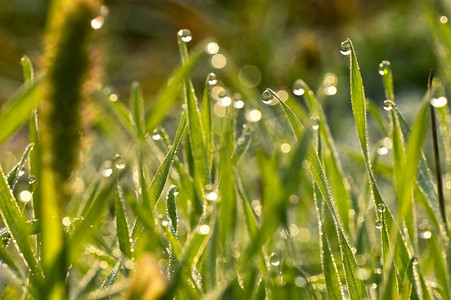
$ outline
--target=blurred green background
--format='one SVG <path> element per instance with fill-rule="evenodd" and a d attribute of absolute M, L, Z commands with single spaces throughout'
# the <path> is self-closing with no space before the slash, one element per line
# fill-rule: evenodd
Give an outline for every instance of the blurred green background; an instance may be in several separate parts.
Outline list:
<path fill-rule="evenodd" d="M 425 3 L 439 7 L 440 3 L 425 1 L 314 0 L 296 1 L 283 0 L 277 1 L 249 0 L 220 1 L 216 0 L 176 1 L 135 0 L 129 1 L 112 0 L 103 2 L 109 10 L 103 27 L 96 32 L 92 54 L 99 68 L 95 78 L 107 86 L 112 86 L 122 99 L 126 99 L 131 82 L 138 79 L 142 84 L 146 100 L 150 101 L 165 83 L 170 73 L 180 63 L 175 36 L 179 28 L 190 28 L 194 37 L 189 47 L 204 39 L 211 38 L 218 42 L 229 63 L 233 63 L 243 73 L 254 79 L 253 85 L 261 91 L 267 87 L 290 90 L 293 82 L 300 77 L 315 90 L 322 82 L 324 74 L 330 72 L 338 75 L 338 93 L 330 98 L 332 105 L 325 105 L 335 131 L 340 132 L 344 113 L 349 113 L 349 98 L 348 59 L 341 56 L 338 50 L 340 42 L 348 37 L 352 39 L 358 54 L 367 96 L 377 104 L 382 105 L 384 98 L 383 88 L 377 69 L 379 62 L 386 59 L 391 61 L 397 102 L 406 106 L 401 109 L 408 113 L 424 93 L 429 69 L 436 67 L 433 42 L 423 9 Z M 10 97 L 23 82 L 19 60 L 25 54 L 31 57 L 39 74 L 48 1 L 32 0 L 0 1 L 0 104 Z M 203 83 L 207 74 L 212 71 L 221 76 L 221 70 L 215 70 L 206 58 L 194 70 L 193 79 L 199 85 Z"/>

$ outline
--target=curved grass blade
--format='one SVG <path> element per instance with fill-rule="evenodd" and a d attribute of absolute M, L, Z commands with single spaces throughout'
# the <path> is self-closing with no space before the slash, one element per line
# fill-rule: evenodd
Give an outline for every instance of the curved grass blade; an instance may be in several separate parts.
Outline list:
<path fill-rule="evenodd" d="M 156 206 L 157 201 L 161 194 L 165 183 L 166 183 L 169 172 L 170 167 L 174 157 L 175 152 L 179 144 L 185 128 L 187 123 L 186 110 L 182 116 L 176 134 L 172 148 L 169 151 L 166 155 L 163 161 L 152 180 L 149 188 L 150 204 Z"/>
<path fill-rule="evenodd" d="M 197 98 L 193 86 L 187 74 L 185 74 L 184 87 L 185 104 L 187 108 L 188 128 L 188 138 L 193 160 L 193 167 L 194 171 L 193 176 L 200 193 L 203 193 L 206 185 L 210 183 L 209 166 L 204 137 L 206 136 L 202 127 L 202 123 Z M 182 63 L 184 64 L 188 61 L 188 57 L 186 45 L 180 36 L 178 36 L 178 42 L 182 59 Z"/>
<path fill-rule="evenodd" d="M 132 258 L 131 245 L 130 241 L 130 237 L 127 220 L 125 212 L 125 202 L 123 196 L 122 190 L 117 181 L 116 183 L 117 191 L 115 205 L 115 212 L 116 220 L 117 236 L 119 244 L 119 247 L 123 254 L 128 258 Z"/>
<path fill-rule="evenodd" d="M 8 100 L 0 109 L 0 124 L 2 124 L 2 129 L 0 132 L 0 145 L 2 144 L 22 125 L 29 119 L 32 112 L 40 100 L 39 94 L 40 96 L 41 80 L 39 79 L 28 87 L 30 88 L 22 88 L 19 93 Z"/>
<path fill-rule="evenodd" d="M 18 250 L 23 255 L 23 259 L 31 270 L 31 281 L 39 285 L 43 279 L 43 272 L 34 252 L 31 244 L 28 238 L 29 236 L 28 228 L 29 228 L 23 219 L 18 207 L 17 203 L 8 185 L 6 177 L 3 172 L 3 170 L 0 165 L 0 214 L 12 237 L 15 239 Z"/>
<path fill-rule="evenodd" d="M 321 221 L 319 222 L 320 232 L 320 238 L 321 244 L 320 248 L 322 249 L 321 253 L 322 259 L 322 267 L 329 299 L 343 299 L 343 292 L 336 264 L 332 253 L 330 247 L 324 228 Z"/>
<path fill-rule="evenodd" d="M 245 127 L 240 137 L 237 141 L 236 146 L 234 152 L 232 156 L 232 160 L 233 160 L 235 164 L 237 163 L 247 150 L 249 147 L 251 139 L 251 134 L 250 127 Z"/>
<path fill-rule="evenodd" d="M 34 73 L 33 66 L 31 62 L 31 61 L 27 55 L 24 55 L 21 59 L 20 63 L 21 62 L 24 79 L 25 85 L 28 89 L 34 81 Z"/>
<path fill-rule="evenodd" d="M 108 276 L 102 284 L 101 283 L 100 289 L 106 289 L 112 286 L 115 282 L 119 274 L 120 268 L 122 264 L 121 260 L 118 260 L 118 261 Z"/>
<path fill-rule="evenodd" d="M 25 166 L 25 164 L 29 156 L 30 152 L 33 148 L 35 144 L 29 144 L 26 148 L 20 160 L 17 165 L 14 166 L 12 170 L 8 173 L 7 178 L 8 184 L 11 190 L 13 190 L 16 184 L 23 173 L 23 170 Z"/>
<path fill-rule="evenodd" d="M 144 139 L 144 127 L 145 121 L 144 104 L 143 95 L 140 83 L 136 81 L 132 83 L 130 94 L 130 101 L 132 105 L 133 119 L 133 124 L 135 129 L 135 133 L 138 138 L 142 140 Z"/>
<path fill-rule="evenodd" d="M 75 227 L 70 239 L 70 261 L 73 262 L 78 256 L 84 241 L 88 239 L 97 228 L 102 220 L 107 210 L 106 208 L 110 200 L 115 188 L 115 181 L 110 180 L 104 183 L 102 187 L 94 189 L 94 193 L 90 201 L 91 205 L 85 207 L 81 215 L 82 219 Z"/>
<path fill-rule="evenodd" d="M 171 221 L 170 224 L 170 229 L 173 234 L 176 238 L 178 230 L 178 215 L 176 201 L 176 195 L 178 194 L 178 190 L 176 186 L 171 186 L 171 187 L 168 192 L 167 196 L 166 207 L 166 211 L 167 215 Z"/>
<path fill-rule="evenodd" d="M 388 232 L 394 232 L 392 239 L 396 241 L 397 252 L 393 249 L 398 270 L 400 274 L 405 274 L 405 269 L 410 259 L 407 251 L 408 247 L 400 236 L 396 223 L 394 223 L 393 217 L 388 208 L 385 204 L 382 198 L 376 183 L 369 155 L 368 144 L 366 110 L 366 101 L 364 92 L 363 83 L 354 48 L 351 41 L 348 39 L 343 43 L 348 43 L 350 48 L 350 72 L 351 104 L 354 116 L 357 131 L 364 158 L 369 180 L 369 182 L 376 207 L 384 207 L 386 224 L 387 224 Z M 381 217 L 381 213 L 379 210 L 377 213 L 379 217 Z"/>
<path fill-rule="evenodd" d="M 325 173 L 318 156 L 314 149 L 313 145 L 309 142 L 306 158 L 311 174 L 323 197 L 333 217 L 335 226 L 339 240 L 343 264 L 347 283 L 351 298 L 354 299 L 360 299 L 368 296 L 364 283 L 358 274 L 359 270 L 354 254 L 352 253 L 350 244 L 344 233 L 345 231 L 337 211 L 336 204 L 326 179 Z M 278 100 L 287 116 L 289 122 L 295 134 L 299 138 L 305 130 L 301 122 L 289 107 L 284 102 L 280 100 L 275 92 L 271 91 Z"/>
<path fill-rule="evenodd" d="M 317 115 L 320 122 L 319 130 L 322 138 L 321 140 L 325 142 L 327 149 L 330 154 L 324 155 L 325 165 L 328 169 L 326 173 L 329 177 L 331 190 L 334 198 L 341 200 L 337 203 L 337 209 L 346 232 L 350 232 L 349 223 L 350 225 L 349 218 L 350 204 L 351 202 L 349 192 L 350 189 L 339 160 L 338 154 L 328 125 L 326 117 L 321 104 L 315 96 L 313 92 L 307 84 L 303 80 L 298 80 L 304 90 L 304 97 L 309 107 L 310 115 Z"/>
<path fill-rule="evenodd" d="M 210 102 L 211 102 L 209 93 L 210 91 L 210 84 L 211 78 L 213 73 L 210 73 L 207 78 L 204 87 L 204 92 L 202 102 L 201 118 L 205 144 L 208 164 L 208 168 L 211 169 L 213 162 L 213 141 L 211 115 L 211 106 Z"/>

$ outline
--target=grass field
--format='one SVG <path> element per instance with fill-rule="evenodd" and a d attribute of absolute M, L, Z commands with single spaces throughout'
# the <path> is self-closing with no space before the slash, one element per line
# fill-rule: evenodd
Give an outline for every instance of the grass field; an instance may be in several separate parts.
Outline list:
<path fill-rule="evenodd" d="M 349 82 L 350 98 L 328 101 L 337 91 L 337 75 L 328 72 L 315 93 L 302 79 L 295 80 L 292 91 L 269 87 L 262 91 L 237 79 L 242 75 L 221 46 L 210 40 L 193 45 L 191 31 L 182 28 L 176 35 L 181 62 L 150 102 L 145 100 L 140 83 L 132 82 L 128 99 L 124 99 L 96 78 L 92 65 L 91 34 L 103 25 L 102 8 L 92 1 L 80 0 L 72 3 L 57 2 L 50 8 L 42 68 L 35 73 L 32 62 L 26 55 L 21 59 L 25 84 L 0 107 L 0 144 L 19 134 L 25 136 L 29 144 L 10 165 L 0 165 L 0 293 L 3 299 L 392 299 L 451 299 L 451 251 L 448 225 L 451 190 L 451 122 L 445 87 L 450 85 L 451 30 L 448 24 L 430 6 L 424 6 L 440 64 L 424 83 L 424 99 L 416 107 L 414 121 L 408 122 L 397 105 L 390 61 L 373 62 L 385 92 L 384 106 L 377 105 L 365 97 L 364 84 L 358 62 L 359 47 L 348 39 L 336 46 L 349 66 L 348 76 L 338 80 Z M 344 141 L 333 137 L 324 108 L 344 104 L 352 109 L 354 141 Z M 195 90 L 191 78 L 191 72 L 205 60 L 213 60 L 213 65 L 227 64 L 219 74 L 205 74 L 205 84 Z"/>

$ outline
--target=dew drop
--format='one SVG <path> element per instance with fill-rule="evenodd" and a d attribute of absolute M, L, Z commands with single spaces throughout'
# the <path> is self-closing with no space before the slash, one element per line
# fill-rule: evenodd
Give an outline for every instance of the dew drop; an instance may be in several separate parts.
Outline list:
<path fill-rule="evenodd" d="M 114 94 L 110 94 L 109 96 L 109 100 L 112 102 L 114 102 L 118 101 L 119 97 L 118 95 L 113 93 Z"/>
<path fill-rule="evenodd" d="M 385 212 L 386 207 L 385 206 L 383 203 L 381 203 L 377 205 L 377 210 L 382 213 Z"/>
<path fill-rule="evenodd" d="M 170 219 L 169 219 L 165 217 L 164 217 L 162 218 L 161 219 L 161 224 L 163 227 L 167 227 L 170 223 Z"/>
<path fill-rule="evenodd" d="M 244 106 L 244 102 L 241 100 L 236 100 L 234 103 L 234 108 L 239 109 L 243 108 Z"/>
<path fill-rule="evenodd" d="M 223 107 L 227 107 L 231 105 L 232 103 L 232 99 L 228 96 L 224 96 L 219 99 L 218 104 Z"/>
<path fill-rule="evenodd" d="M 377 220 L 375 224 L 375 226 L 377 229 L 381 229 L 383 226 L 383 222 L 381 220 Z"/>
<path fill-rule="evenodd" d="M 63 226 L 67 227 L 71 226 L 72 223 L 71 218 L 66 216 L 66 217 L 63 218 L 62 221 Z"/>
<path fill-rule="evenodd" d="M 278 253 L 274 252 L 270 255 L 269 261 L 272 266 L 279 266 L 280 264 L 280 255 Z"/>
<path fill-rule="evenodd" d="M 161 140 L 161 136 L 157 131 L 153 131 L 151 138 L 155 141 Z"/>
<path fill-rule="evenodd" d="M 300 78 L 293 83 L 293 94 L 295 94 L 297 96 L 302 96 L 305 92 L 305 91 L 303 87 L 303 82 Z"/>
<path fill-rule="evenodd" d="M 282 143 L 280 147 L 281 151 L 284 153 L 288 153 L 291 151 L 291 147 L 290 144 L 286 143 Z"/>
<path fill-rule="evenodd" d="M 190 42 L 192 39 L 192 35 L 190 30 L 188 29 L 180 29 L 178 32 L 178 36 L 180 37 L 183 42 Z"/>
<path fill-rule="evenodd" d="M 113 171 L 111 168 L 107 168 L 102 171 L 102 175 L 105 177 L 110 177 L 112 175 Z"/>
<path fill-rule="evenodd" d="M 210 191 L 205 194 L 205 198 L 210 201 L 213 201 L 214 202 L 218 200 L 218 194 L 214 191 Z"/>
<path fill-rule="evenodd" d="M 31 185 L 35 184 L 37 179 L 36 180 L 36 176 L 33 176 L 33 175 L 28 178 L 28 183 Z"/>
<path fill-rule="evenodd" d="M 113 159 L 113 163 L 115 168 L 120 170 L 125 168 L 125 162 L 121 155 L 117 153 Z"/>
<path fill-rule="evenodd" d="M 99 29 L 103 26 L 104 22 L 104 18 L 103 16 L 99 16 L 91 20 L 91 26 L 94 30 L 98 30 Z"/>
<path fill-rule="evenodd" d="M 384 146 L 380 146 L 377 150 L 377 153 L 380 155 L 384 155 L 388 154 L 388 148 Z"/>
<path fill-rule="evenodd" d="M 387 75 L 389 72 L 391 67 L 390 66 L 390 62 L 386 60 L 383 60 L 379 65 L 378 69 L 378 73 L 382 76 Z"/>
<path fill-rule="evenodd" d="M 422 231 L 420 234 L 420 238 L 423 239 L 430 239 L 432 236 L 432 232 L 428 230 L 424 230 L 426 231 Z"/>
<path fill-rule="evenodd" d="M 320 122 L 318 117 L 317 116 L 313 116 L 315 117 L 312 117 L 313 125 L 312 124 L 312 129 L 316 131 L 317 129 L 318 131 Z"/>
<path fill-rule="evenodd" d="M 443 15 L 443 17 L 442 15 L 439 19 L 440 23 L 445 24 L 448 22 L 448 17 L 447 17 Z"/>
<path fill-rule="evenodd" d="M 198 233 L 202 235 L 206 235 L 210 232 L 210 228 L 209 225 L 204 224 L 202 225 L 198 228 Z"/>
<path fill-rule="evenodd" d="M 169 193 L 171 193 L 175 196 L 178 195 L 179 191 L 177 186 L 173 185 L 171 185 L 169 189 Z"/>
<path fill-rule="evenodd" d="M 215 73 L 210 73 L 208 76 L 208 84 L 211 85 L 215 85 L 217 82 L 217 77 Z"/>
<path fill-rule="evenodd" d="M 412 263 L 413 265 L 417 265 L 418 264 L 418 260 L 416 256 L 412 257 Z"/>
<path fill-rule="evenodd" d="M 25 169 L 23 166 L 18 172 L 18 176 L 20 177 L 24 175 L 25 173 Z"/>
<path fill-rule="evenodd" d="M 219 45 L 215 42 L 209 42 L 206 47 L 206 49 L 207 53 L 213 55 L 218 53 L 219 51 Z"/>
<path fill-rule="evenodd" d="M 296 286 L 300 287 L 301 288 L 305 287 L 305 286 L 307 283 L 306 279 L 300 276 L 299 276 L 297 277 L 296 277 L 294 282 Z"/>
<path fill-rule="evenodd" d="M 268 105 L 273 103 L 274 99 L 274 95 L 272 93 L 269 89 L 266 89 L 262 94 L 262 101 L 264 104 L 268 104 Z"/>
<path fill-rule="evenodd" d="M 346 55 L 346 56 L 350 54 L 351 52 L 351 44 L 349 40 L 347 40 L 343 41 L 340 45 L 340 52 L 342 55 Z"/>
<path fill-rule="evenodd" d="M 24 203 L 28 203 L 29 202 L 32 200 L 33 196 L 31 192 L 27 190 L 24 190 L 20 192 L 19 197 L 20 201 Z"/>
<path fill-rule="evenodd" d="M 393 109 L 393 107 L 397 106 L 396 105 L 393 101 L 389 100 L 385 100 L 384 103 L 384 110 L 389 111 Z"/>
<path fill-rule="evenodd" d="M 246 117 L 246 119 L 250 122 L 257 122 L 261 120 L 262 115 L 260 111 L 256 109 L 254 109 L 247 112 Z"/>
<path fill-rule="evenodd" d="M 444 107 L 447 103 L 447 98 L 442 96 L 442 97 L 437 98 L 433 98 L 431 99 L 430 104 L 435 107 L 438 108 Z"/>

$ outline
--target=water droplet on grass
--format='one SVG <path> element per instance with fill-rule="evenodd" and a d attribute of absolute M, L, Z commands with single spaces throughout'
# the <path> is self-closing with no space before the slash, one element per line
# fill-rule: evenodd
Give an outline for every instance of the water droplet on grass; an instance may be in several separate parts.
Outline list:
<path fill-rule="evenodd" d="M 117 153 L 113 159 L 113 163 L 115 168 L 120 170 L 125 168 L 125 162 L 121 155 Z"/>
<path fill-rule="evenodd" d="M 447 103 L 447 98 L 442 96 L 442 97 L 437 98 L 433 98 L 431 99 L 430 104 L 435 107 L 438 108 L 444 107 Z"/>
<path fill-rule="evenodd" d="M 64 217 L 62 220 L 62 222 L 63 226 L 67 227 L 71 226 L 72 222 L 71 218 L 69 217 Z"/>
<path fill-rule="evenodd" d="M 24 203 L 28 203 L 29 202 L 32 200 L 33 196 L 31 192 L 27 190 L 24 190 L 20 192 L 19 196 L 19 200 Z"/>
<path fill-rule="evenodd" d="M 201 225 L 198 229 L 198 233 L 202 235 L 207 235 L 210 231 L 210 229 L 209 225 L 203 224 L 205 225 Z"/>
<path fill-rule="evenodd" d="M 381 220 L 377 220 L 375 224 L 375 226 L 377 229 L 381 229 L 383 226 L 383 222 Z"/>
<path fill-rule="evenodd" d="M 305 91 L 303 87 L 303 82 L 300 78 L 293 83 L 293 94 L 297 95 L 298 96 L 302 96 L 305 92 Z"/>
<path fill-rule="evenodd" d="M 18 172 L 18 176 L 20 177 L 24 175 L 25 173 L 25 169 L 23 166 Z"/>
<path fill-rule="evenodd" d="M 269 261 L 272 266 L 276 266 L 275 267 L 280 265 L 280 260 L 281 262 L 280 256 L 277 252 L 273 252 L 270 256 Z"/>
<path fill-rule="evenodd" d="M 244 106 L 244 102 L 241 100 L 236 100 L 234 103 L 234 108 L 239 109 L 243 108 Z"/>
<path fill-rule="evenodd" d="M 192 39 L 192 35 L 190 30 L 188 29 L 180 29 L 178 32 L 178 36 L 180 37 L 182 41 L 186 43 L 186 42 L 190 42 Z"/>
<path fill-rule="evenodd" d="M 36 180 L 36 176 L 33 176 L 33 175 L 28 178 L 28 183 L 31 185 L 35 184 L 37 179 Z"/>
<path fill-rule="evenodd" d="M 412 257 L 412 263 L 413 265 L 417 265 L 418 264 L 418 260 L 416 256 Z"/>
<path fill-rule="evenodd" d="M 210 73 L 208 77 L 208 84 L 211 85 L 215 85 L 217 82 L 217 77 L 215 73 Z"/>
<path fill-rule="evenodd" d="M 312 117 L 313 125 L 312 124 L 312 129 L 316 131 L 317 129 L 318 131 L 320 122 L 318 117 L 317 116 L 313 116 L 315 117 Z"/>
<path fill-rule="evenodd" d="M 156 131 L 155 130 L 152 134 L 151 138 L 156 141 L 160 140 L 161 139 L 161 135 Z"/>
<path fill-rule="evenodd" d="M 377 205 L 377 210 L 382 213 L 385 212 L 386 207 L 385 206 L 385 205 L 381 203 Z"/>
<path fill-rule="evenodd" d="M 428 230 L 424 230 L 426 231 L 422 231 L 420 234 L 420 238 L 423 239 L 430 239 L 432 236 L 432 232 Z"/>
<path fill-rule="evenodd" d="M 393 107 L 397 106 L 396 105 L 393 101 L 389 100 L 385 100 L 384 103 L 384 110 L 389 111 L 393 109 Z"/>
<path fill-rule="evenodd" d="M 103 26 L 104 22 L 104 18 L 103 16 L 99 16 L 91 20 L 91 26 L 94 30 L 98 30 L 99 29 Z"/>
<path fill-rule="evenodd" d="M 215 42 L 209 42 L 206 47 L 206 49 L 207 53 L 213 55 L 218 53 L 219 51 L 219 45 Z"/>
<path fill-rule="evenodd" d="M 161 224 L 163 227 L 167 227 L 170 223 L 170 219 L 169 219 L 165 217 L 164 217 L 162 218 L 161 219 Z"/>
<path fill-rule="evenodd" d="M 261 120 L 262 115 L 260 111 L 256 109 L 252 109 L 254 110 L 250 110 L 246 115 L 246 119 L 250 122 L 257 122 Z"/>
<path fill-rule="evenodd" d="M 268 89 L 266 89 L 262 94 L 262 102 L 265 104 L 272 104 L 274 100 L 274 96 L 270 90 Z"/>
<path fill-rule="evenodd" d="M 350 54 L 351 52 L 351 44 L 349 40 L 347 40 L 343 41 L 340 45 L 340 52 L 342 55 L 346 55 L 346 56 Z"/>
<path fill-rule="evenodd" d="M 384 146 L 380 146 L 377 150 L 377 153 L 380 155 L 384 155 L 388 154 L 388 148 Z"/>
<path fill-rule="evenodd" d="M 378 69 L 378 73 L 382 76 L 388 74 L 390 70 L 390 62 L 386 60 L 383 60 L 379 65 Z"/>

